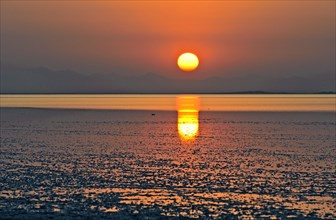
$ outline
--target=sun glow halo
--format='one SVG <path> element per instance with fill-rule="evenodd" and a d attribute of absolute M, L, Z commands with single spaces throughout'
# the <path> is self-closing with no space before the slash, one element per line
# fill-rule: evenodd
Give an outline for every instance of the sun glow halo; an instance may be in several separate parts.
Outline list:
<path fill-rule="evenodd" d="M 196 55 L 192 53 L 187 52 L 180 55 L 177 61 L 177 63 L 180 69 L 184 71 L 189 72 L 194 70 L 198 67 L 199 63 L 199 61 Z"/>

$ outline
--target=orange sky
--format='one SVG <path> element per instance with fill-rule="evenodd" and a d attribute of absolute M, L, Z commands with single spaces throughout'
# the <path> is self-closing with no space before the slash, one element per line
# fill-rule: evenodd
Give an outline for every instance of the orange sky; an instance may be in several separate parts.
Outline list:
<path fill-rule="evenodd" d="M 179 54 L 185 51 L 195 52 L 200 58 L 200 68 L 192 75 L 196 77 L 222 75 L 261 74 L 271 74 L 273 68 L 289 74 L 314 74 L 318 70 L 330 75 L 334 71 L 335 1 L 182 1 L 56 1 L 1 1 L 2 59 L 4 63 L 27 66 L 45 66 L 56 69 L 69 69 L 89 73 L 103 72 L 107 73 L 112 72 L 119 74 L 144 74 L 150 72 L 178 78 L 181 74 L 176 65 L 176 60 Z"/>

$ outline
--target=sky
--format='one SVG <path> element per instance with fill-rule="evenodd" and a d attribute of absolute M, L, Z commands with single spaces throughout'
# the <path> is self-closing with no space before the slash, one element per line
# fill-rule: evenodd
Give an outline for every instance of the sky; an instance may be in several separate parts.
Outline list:
<path fill-rule="evenodd" d="M 255 90 L 302 92 L 335 91 L 335 1 L 1 1 L 1 93 L 8 93 L 51 93 L 55 92 L 96 93 L 164 92 L 172 93 L 189 92 L 193 93 L 214 92 L 229 92 Z M 197 70 L 186 74 L 176 66 L 177 57 L 184 52 L 193 52 L 199 57 L 200 64 Z"/>

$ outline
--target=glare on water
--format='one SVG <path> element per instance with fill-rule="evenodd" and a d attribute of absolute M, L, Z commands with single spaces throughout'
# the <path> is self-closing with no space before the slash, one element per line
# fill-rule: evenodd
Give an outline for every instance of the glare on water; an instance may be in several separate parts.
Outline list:
<path fill-rule="evenodd" d="M 198 134 L 199 124 L 198 116 L 199 108 L 199 101 L 198 97 L 194 96 L 178 96 L 177 99 L 178 123 L 178 132 L 181 139 L 187 141 L 193 140 Z"/>
<path fill-rule="evenodd" d="M 100 109 L 123 110 L 160 110 L 171 111 L 176 110 L 176 95 L 150 94 L 146 95 L 126 94 L 93 94 L 89 95 L 77 94 L 68 94 L 62 95 L 60 94 L 46 95 L 39 94 L 35 95 L 8 95 L 0 94 L 0 107 L 18 107 L 41 108 L 85 109 Z M 310 112 L 314 111 L 321 112 L 334 112 L 336 104 L 336 94 L 283 94 L 262 95 L 244 94 L 201 94 L 196 97 L 203 104 L 196 110 L 207 111 L 241 111 L 246 112 L 250 111 L 277 112 Z M 187 97 L 192 100 L 191 96 L 177 96 L 182 100 Z M 187 106 L 184 106 L 183 109 L 191 109 Z"/>

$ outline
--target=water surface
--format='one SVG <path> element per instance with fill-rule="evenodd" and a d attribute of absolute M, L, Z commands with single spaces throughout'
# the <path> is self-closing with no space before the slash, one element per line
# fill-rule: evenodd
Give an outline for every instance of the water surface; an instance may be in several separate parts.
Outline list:
<path fill-rule="evenodd" d="M 199 110 L 214 111 L 335 111 L 336 106 L 336 95 L 1 95 L 0 107 L 25 107 L 48 108 L 65 108 L 88 109 L 113 109 L 136 110 L 176 110 L 176 99 L 179 97 L 185 97 L 187 96 L 198 97 L 200 103 Z"/>
<path fill-rule="evenodd" d="M 85 218 L 102 219 L 150 219 L 193 218 L 224 219 L 250 218 L 284 219 L 290 218 L 313 219 L 335 219 L 336 147 L 334 96 L 255 96 L 187 95 L 183 96 L 167 95 L 105 95 L 84 96 L 80 95 L 36 95 L 30 96 L 1 96 L 1 107 L 0 202 L 0 214 L 3 218 L 32 219 L 81 219 Z"/>

